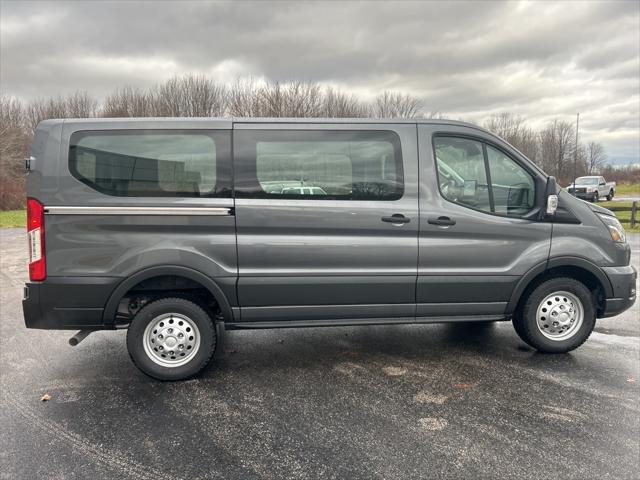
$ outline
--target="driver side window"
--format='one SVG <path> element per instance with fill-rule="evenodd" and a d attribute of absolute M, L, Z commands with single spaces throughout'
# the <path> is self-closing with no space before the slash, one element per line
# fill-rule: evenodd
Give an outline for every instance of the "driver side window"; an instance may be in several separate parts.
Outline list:
<path fill-rule="evenodd" d="M 438 180 L 441 193 L 445 198 L 453 202 L 479 210 L 507 216 L 522 216 L 534 208 L 535 186 L 533 177 L 522 167 L 512 159 L 492 146 L 473 139 L 449 136 L 435 136 L 434 143 Z"/>

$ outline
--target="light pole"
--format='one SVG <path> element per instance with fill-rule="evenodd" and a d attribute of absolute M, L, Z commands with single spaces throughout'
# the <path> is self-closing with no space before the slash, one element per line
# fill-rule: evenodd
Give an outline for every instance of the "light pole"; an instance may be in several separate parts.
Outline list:
<path fill-rule="evenodd" d="M 579 113 L 577 113 L 576 122 L 576 135 L 575 139 L 574 160 L 574 168 L 573 177 L 574 175 L 573 187 L 574 195 L 575 195 L 577 172 L 577 168 L 578 146 L 578 139 L 579 117 Z"/>

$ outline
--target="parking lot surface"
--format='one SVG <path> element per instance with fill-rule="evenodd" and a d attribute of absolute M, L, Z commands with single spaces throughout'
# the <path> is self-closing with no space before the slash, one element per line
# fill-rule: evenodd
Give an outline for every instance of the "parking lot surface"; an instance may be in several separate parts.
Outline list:
<path fill-rule="evenodd" d="M 640 455 L 640 319 L 638 305 L 618 317 L 599 321 L 596 330 L 584 346 L 567 355 L 540 355 L 520 341 L 509 323 L 322 328 L 227 332 L 212 365 L 194 380 L 163 384 L 140 374 L 127 357 L 124 331 L 94 333 L 74 349 L 66 343 L 73 332 L 25 330 L 20 303 L 26 272 L 26 240 L 22 229 L 0 230 L 2 271 L 0 282 L 0 353 L 2 380 L 0 406 L 0 478 L 95 479 L 238 479 L 325 478 L 348 479 L 471 478 L 564 479 L 638 478 Z M 638 266 L 640 238 L 632 235 L 634 264 Z"/>

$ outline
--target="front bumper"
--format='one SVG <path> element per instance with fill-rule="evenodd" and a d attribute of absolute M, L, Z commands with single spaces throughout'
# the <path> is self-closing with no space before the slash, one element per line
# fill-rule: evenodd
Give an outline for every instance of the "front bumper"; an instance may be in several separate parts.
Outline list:
<path fill-rule="evenodd" d="M 621 267 L 603 267 L 603 270 L 611 282 L 613 289 L 613 297 L 605 299 L 605 307 L 603 312 L 599 317 L 603 318 L 618 315 L 632 306 L 635 302 L 637 294 L 637 272 L 632 265 Z"/>
<path fill-rule="evenodd" d="M 45 281 L 27 283 L 24 288 L 24 296 L 22 301 L 25 324 L 27 328 L 46 329 L 94 329 L 113 328 L 103 323 L 103 316 L 104 308 L 109 297 L 121 279 L 113 277 L 49 277 Z"/>
<path fill-rule="evenodd" d="M 584 200 L 591 201 L 595 200 L 596 195 L 595 191 L 594 193 L 570 193 L 580 199 Z"/>

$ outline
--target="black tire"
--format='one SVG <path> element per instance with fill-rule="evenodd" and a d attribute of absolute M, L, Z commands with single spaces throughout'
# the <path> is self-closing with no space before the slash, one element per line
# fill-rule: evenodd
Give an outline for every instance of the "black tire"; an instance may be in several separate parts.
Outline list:
<path fill-rule="evenodd" d="M 215 352 L 217 341 L 216 328 L 210 316 L 197 304 L 182 298 L 162 298 L 146 305 L 134 316 L 127 333 L 127 347 L 133 363 L 144 373 L 156 379 L 163 381 L 173 381 L 187 379 L 197 374 L 207 366 Z M 187 363 L 177 366 L 164 366 L 159 364 L 145 351 L 144 342 L 144 334 L 148 325 L 160 316 L 171 313 L 181 315 L 188 318 L 197 328 L 199 335 L 199 344 L 190 357 Z"/>
<path fill-rule="evenodd" d="M 582 345 L 589 337 L 595 325 L 596 317 L 592 294 L 586 286 L 573 278 L 565 277 L 557 277 L 545 281 L 531 291 L 520 310 L 516 314 L 513 319 L 514 328 L 521 339 L 529 345 L 541 352 L 548 353 L 566 353 Z M 566 291 L 576 296 L 582 304 L 584 317 L 582 324 L 571 337 L 564 340 L 552 340 L 543 335 L 538 327 L 536 315 L 538 306 L 547 296 L 559 291 Z"/>
<path fill-rule="evenodd" d="M 614 197 L 614 193 L 613 190 L 610 190 L 609 194 L 606 197 L 607 201 L 611 201 Z"/>
<path fill-rule="evenodd" d="M 592 201 L 593 203 L 597 203 L 599 200 L 599 195 L 597 191 L 593 196 Z"/>

